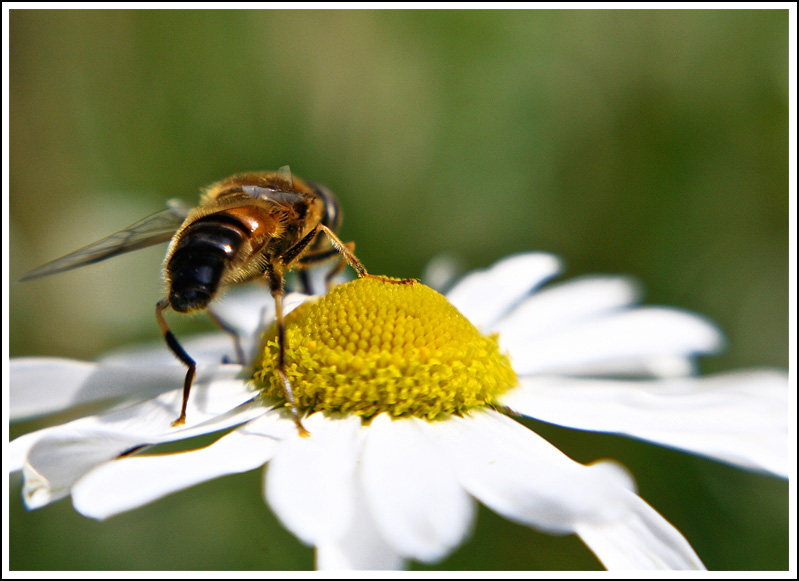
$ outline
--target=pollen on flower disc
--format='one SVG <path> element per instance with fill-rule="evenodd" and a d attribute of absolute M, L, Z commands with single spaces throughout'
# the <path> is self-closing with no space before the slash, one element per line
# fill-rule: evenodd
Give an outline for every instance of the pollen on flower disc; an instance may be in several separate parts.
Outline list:
<path fill-rule="evenodd" d="M 286 369 L 299 409 L 313 411 L 334 411 L 370 417 L 384 411 L 396 416 L 411 415 L 432 419 L 443 414 L 461 413 L 471 408 L 493 404 L 496 397 L 518 383 L 507 356 L 500 353 L 496 336 L 484 336 L 440 294 L 420 283 L 405 284 L 374 278 L 361 278 L 337 287 L 322 298 L 305 303 L 286 316 Z M 255 363 L 253 378 L 268 398 L 283 398 L 283 388 L 275 369 L 278 351 L 275 326 L 264 336 L 264 345 Z"/>

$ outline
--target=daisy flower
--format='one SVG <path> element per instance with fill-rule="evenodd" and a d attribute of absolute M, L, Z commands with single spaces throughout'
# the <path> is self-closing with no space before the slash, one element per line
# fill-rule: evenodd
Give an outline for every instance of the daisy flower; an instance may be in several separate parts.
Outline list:
<path fill-rule="evenodd" d="M 699 378 L 691 376 L 694 357 L 720 349 L 722 334 L 706 319 L 677 309 L 638 306 L 636 286 L 620 277 L 588 277 L 540 288 L 561 269 L 557 259 L 549 254 L 529 253 L 509 257 L 488 269 L 469 274 L 444 297 L 420 283 L 399 285 L 371 279 L 357 279 L 313 300 L 292 294 L 287 301 L 287 370 L 310 437 L 302 437 L 280 398 L 282 392 L 273 372 L 276 346 L 268 297 L 229 299 L 218 311 L 243 334 L 251 358 L 246 366 L 220 363 L 230 350 L 229 338 L 220 334 L 185 343 L 199 365 L 184 427 L 170 427 L 180 407 L 183 369 L 164 349 L 121 352 L 91 363 L 60 359 L 28 358 L 11 361 L 11 417 L 33 417 L 91 403 L 92 414 L 19 437 L 10 444 L 10 469 L 23 473 L 23 500 L 31 510 L 71 495 L 74 508 L 85 516 L 102 520 L 204 481 L 265 466 L 264 498 L 286 528 L 315 549 L 317 569 L 390 569 L 403 567 L 409 559 L 431 564 L 444 558 L 463 542 L 472 529 L 477 501 L 510 520 L 555 535 L 576 535 L 607 569 L 703 569 L 703 563 L 680 532 L 637 494 L 632 476 L 614 461 L 579 464 L 513 418 L 522 415 L 575 429 L 627 435 L 752 470 L 788 477 L 788 379 L 780 370 L 747 370 Z M 150 446 L 187 440 L 184 451 L 148 455 Z M 212 444 L 193 448 L 189 438 L 205 434 L 220 435 Z"/>

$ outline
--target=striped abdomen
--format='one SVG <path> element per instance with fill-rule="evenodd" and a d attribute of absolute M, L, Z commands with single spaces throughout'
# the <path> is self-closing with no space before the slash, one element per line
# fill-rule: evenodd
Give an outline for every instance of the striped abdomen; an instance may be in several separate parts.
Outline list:
<path fill-rule="evenodd" d="M 185 227 L 182 231 L 167 264 L 166 269 L 171 285 L 169 299 L 172 308 L 178 312 L 187 312 L 205 308 L 214 296 L 227 266 L 233 259 L 250 232 L 238 217 L 225 213 L 214 213 L 199 219 Z"/>

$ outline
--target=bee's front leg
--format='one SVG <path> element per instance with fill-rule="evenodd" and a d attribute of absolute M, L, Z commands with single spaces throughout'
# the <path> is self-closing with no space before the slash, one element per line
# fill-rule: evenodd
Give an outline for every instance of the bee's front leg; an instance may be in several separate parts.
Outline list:
<path fill-rule="evenodd" d="M 163 299 L 156 304 L 156 318 L 166 343 L 169 348 L 178 359 L 188 368 L 184 383 L 182 402 L 180 414 L 178 418 L 171 424 L 174 427 L 182 425 L 185 423 L 188 400 L 192 384 L 196 371 L 196 363 L 186 352 L 179 343 L 169 328 L 163 315 L 163 311 L 171 305 L 167 299 Z"/>

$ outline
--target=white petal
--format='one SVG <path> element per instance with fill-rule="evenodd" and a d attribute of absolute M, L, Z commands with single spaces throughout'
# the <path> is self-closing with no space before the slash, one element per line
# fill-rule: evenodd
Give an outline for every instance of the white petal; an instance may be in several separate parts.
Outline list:
<path fill-rule="evenodd" d="M 111 401 L 126 396 L 145 398 L 182 384 L 185 370 L 174 364 L 163 367 L 156 366 L 136 367 L 111 365 L 107 366 L 67 359 L 45 358 L 22 358 L 12 360 L 10 368 L 11 378 L 11 418 L 16 419 L 37 416 L 64 410 L 80 404 L 102 401 Z"/>
<path fill-rule="evenodd" d="M 608 462 L 585 466 L 573 461 L 545 440 L 517 422 L 494 411 L 474 411 L 464 418 L 452 418 L 444 422 L 430 422 L 427 428 L 445 448 L 450 459 L 456 465 L 460 482 L 475 498 L 506 518 L 548 532 L 559 534 L 573 533 L 578 523 L 588 521 L 604 522 L 619 518 L 626 510 L 626 491 L 634 486 L 628 474 L 618 465 Z"/>
<path fill-rule="evenodd" d="M 501 402 L 517 412 L 547 422 L 578 429 L 623 434 L 705 456 L 744 468 L 769 472 L 787 478 L 789 465 L 789 417 L 789 385 L 787 375 L 780 371 L 750 370 L 719 374 L 701 378 L 652 381 L 625 381 L 548 377 L 527 378 L 522 380 L 522 385 L 502 396 Z"/>
<path fill-rule="evenodd" d="M 393 419 L 386 414 L 380 414 L 372 420 L 368 430 L 361 465 L 361 475 L 367 504 L 381 536 L 399 553 L 405 557 L 425 562 L 435 562 L 447 556 L 471 531 L 475 508 L 472 500 L 456 480 L 454 471 L 435 441 L 425 429 L 426 421 L 413 418 Z"/>
<path fill-rule="evenodd" d="M 569 376 L 602 377 L 609 377 L 618 379 L 627 378 L 633 378 L 638 379 L 644 377 L 664 378 L 685 377 L 696 375 L 699 369 L 695 357 L 670 354 L 639 357 L 620 358 L 611 360 L 595 361 L 589 363 L 575 364 L 570 367 Z"/>
<path fill-rule="evenodd" d="M 130 449 L 139 444 L 139 440 L 118 433 L 99 430 L 85 430 L 60 427 L 57 431 L 42 438 L 29 449 L 23 471 L 24 480 L 23 495 L 26 506 L 30 509 L 38 508 L 68 495 L 74 482 L 93 467 Z"/>
<path fill-rule="evenodd" d="M 628 512 L 623 519 L 609 522 L 584 522 L 577 525 L 577 534 L 608 570 L 705 570 L 704 565 L 680 532 L 656 511 L 640 498 L 630 492 L 628 496 Z"/>
<path fill-rule="evenodd" d="M 424 284 L 443 294 L 444 294 L 462 274 L 464 269 L 461 260 L 456 256 L 446 253 L 439 253 L 432 257 L 427 263 L 422 271 L 421 280 Z"/>
<path fill-rule="evenodd" d="M 265 284 L 252 284 L 232 290 L 221 298 L 218 302 L 214 303 L 213 310 L 223 321 L 244 335 L 251 336 L 256 335 L 258 331 L 275 320 L 275 311 L 274 300 Z M 288 313 L 311 297 L 297 293 L 289 293 L 284 299 L 284 315 Z"/>
<path fill-rule="evenodd" d="M 616 276 L 592 276 L 578 278 L 542 289 L 526 299 L 506 317 L 491 328 L 491 332 L 497 332 L 508 339 L 532 339 L 543 337 L 580 322 L 630 306 L 639 299 L 640 291 L 637 284 L 628 278 Z"/>
<path fill-rule="evenodd" d="M 65 409 L 82 401 L 81 396 L 89 398 L 97 398 L 99 394 L 95 393 L 88 394 L 80 389 L 96 369 L 96 364 L 88 363 L 66 359 L 48 358 L 21 358 L 10 360 L 10 416 L 12 420 L 46 414 Z"/>
<path fill-rule="evenodd" d="M 220 476 L 247 471 L 261 466 L 272 457 L 277 445 L 276 440 L 235 431 L 224 436 L 212 444 L 203 448 L 178 453 L 148 456 L 130 456 L 103 463 L 76 482 L 72 489 L 73 503 L 76 509 L 85 516 L 101 520 L 122 512 L 142 506 L 171 493 Z"/>
<path fill-rule="evenodd" d="M 526 253 L 511 256 L 497 263 L 488 269 L 473 272 L 461 280 L 447 295 L 447 299 L 478 328 L 486 329 L 519 302 L 525 295 L 560 271 L 560 262 L 555 256 L 543 253 Z"/>
<path fill-rule="evenodd" d="M 353 416 L 341 419 L 329 418 L 318 412 L 304 419 L 303 424 L 310 433 L 308 437 L 301 437 L 296 429 L 285 437 L 268 467 L 265 482 L 265 496 L 272 509 L 284 525 L 304 543 L 313 545 L 341 537 L 349 527 L 352 519 L 355 488 L 354 481 L 354 471 L 362 443 L 360 418 Z"/>
<path fill-rule="evenodd" d="M 702 563 L 679 532 L 634 494 L 633 485 L 626 472 L 616 464 L 607 461 L 584 466 L 573 461 L 542 439 L 516 422 L 495 412 L 474 412 L 464 419 L 429 424 L 438 432 L 440 440 L 448 445 L 452 458 L 458 461 L 461 481 L 476 498 L 508 519 L 556 534 L 577 533 L 595 553 L 607 568 L 655 568 L 702 569 Z"/>
<path fill-rule="evenodd" d="M 261 416 L 252 420 L 236 429 L 244 433 L 267 437 L 279 441 L 297 432 L 297 428 L 289 410 L 280 407 L 269 410 Z"/>
<path fill-rule="evenodd" d="M 320 541 L 316 548 L 316 569 L 321 570 L 399 570 L 405 568 L 405 559 L 383 539 L 375 527 L 365 502 L 363 490 L 360 486 L 358 479 L 355 479 L 355 487 L 353 516 L 349 527 L 344 534 L 337 538 Z"/>
<path fill-rule="evenodd" d="M 274 300 L 265 284 L 250 284 L 238 287 L 228 292 L 220 299 L 214 303 L 213 310 L 224 322 L 241 333 L 254 336 L 265 320 L 274 320 Z"/>
<path fill-rule="evenodd" d="M 258 402 L 251 401 L 253 396 L 242 380 L 223 379 L 201 380 L 193 387 L 186 427 L 172 428 L 171 423 L 177 416 L 182 389 L 144 403 L 99 416 L 89 416 L 55 427 L 28 434 L 12 442 L 13 456 L 16 465 L 24 455 L 23 474 L 25 478 L 24 492 L 30 507 L 38 507 L 65 496 L 75 481 L 96 466 L 136 447 L 174 441 L 221 430 L 243 423 L 266 413 L 266 408 Z M 224 369 L 217 369 L 215 375 L 223 375 Z"/>
<path fill-rule="evenodd" d="M 32 447 L 41 439 L 58 428 L 47 428 L 23 435 L 17 438 L 9 443 L 7 458 L 8 458 L 8 467 L 9 473 L 13 473 L 22 470 L 28 455 Z"/>
<path fill-rule="evenodd" d="M 244 380 L 238 378 L 242 370 L 236 364 L 205 369 L 199 368 L 188 403 L 186 425 L 172 428 L 172 423 L 178 416 L 182 399 L 182 388 L 169 391 L 145 402 L 95 416 L 89 416 L 64 424 L 62 428 L 116 432 L 137 440 L 139 444 L 160 443 L 193 437 L 242 423 L 265 412 L 266 408 L 259 404 L 245 410 L 244 405 L 250 404 L 257 395 Z"/>
<path fill-rule="evenodd" d="M 102 365 L 112 365 L 132 367 L 138 369 L 159 366 L 173 367 L 176 371 L 181 370 L 185 377 L 186 367 L 181 364 L 163 341 L 151 341 L 146 343 L 111 351 L 105 354 L 98 362 Z M 225 362 L 235 362 L 235 347 L 231 336 L 222 332 L 213 332 L 185 337 L 180 337 L 179 342 L 186 352 L 194 359 L 198 366 L 215 366 Z M 250 352 L 254 344 L 254 338 L 244 334 L 241 338 L 245 354 Z"/>
<path fill-rule="evenodd" d="M 513 366 L 519 375 L 529 375 L 541 373 L 577 374 L 596 364 L 611 361 L 633 361 L 637 359 L 649 360 L 659 356 L 692 355 L 717 351 L 722 345 L 722 335 L 714 325 L 700 316 L 680 310 L 657 307 L 650 307 L 626 311 L 588 320 L 536 340 L 529 341 L 511 338 L 508 342 L 500 334 L 500 344 L 509 351 Z"/>

